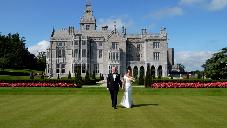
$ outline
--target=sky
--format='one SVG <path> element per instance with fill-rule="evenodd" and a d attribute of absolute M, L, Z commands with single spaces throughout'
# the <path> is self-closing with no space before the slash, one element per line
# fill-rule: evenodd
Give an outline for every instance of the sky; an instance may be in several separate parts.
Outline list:
<path fill-rule="evenodd" d="M 105 25 L 112 26 L 113 27 L 115 20 L 119 30 L 124 25 L 127 29 L 127 33 L 134 34 L 140 33 L 142 28 L 146 28 L 151 33 L 159 33 L 160 29 L 162 26 L 167 28 L 168 36 L 168 45 L 170 48 L 174 48 L 175 54 L 175 64 L 180 63 L 184 65 L 187 71 L 196 70 L 202 70 L 202 66 L 208 58 L 212 57 L 212 54 L 221 50 L 222 48 L 227 47 L 227 0 L 1 0 L 0 7 L 0 34 L 18 33 L 26 39 L 26 45 L 31 53 L 37 54 L 37 51 L 44 51 L 48 46 L 51 33 L 54 27 L 56 29 L 67 28 L 70 26 L 74 26 L 79 30 L 79 22 L 84 10 L 86 1 L 91 1 L 93 8 L 95 18 L 96 17 L 98 29 Z"/>

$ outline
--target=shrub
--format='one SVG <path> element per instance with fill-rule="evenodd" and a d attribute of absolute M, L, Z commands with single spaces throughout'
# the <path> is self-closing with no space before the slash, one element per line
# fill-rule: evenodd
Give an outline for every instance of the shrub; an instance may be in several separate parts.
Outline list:
<path fill-rule="evenodd" d="M 87 69 L 85 77 L 85 81 L 90 81 L 89 73 Z"/>
<path fill-rule="evenodd" d="M 34 73 L 32 71 L 30 74 L 30 79 L 34 79 Z"/>
<path fill-rule="evenodd" d="M 93 70 L 92 79 L 95 80 L 96 78 L 95 70 Z"/>

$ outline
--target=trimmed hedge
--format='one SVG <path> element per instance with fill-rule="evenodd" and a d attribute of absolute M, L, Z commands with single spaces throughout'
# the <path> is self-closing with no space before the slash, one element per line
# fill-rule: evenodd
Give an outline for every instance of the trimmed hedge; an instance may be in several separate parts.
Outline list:
<path fill-rule="evenodd" d="M 154 79 L 150 82 L 153 83 L 168 82 L 183 83 L 190 83 L 201 82 L 203 83 L 206 82 L 204 83 L 209 82 L 227 82 L 227 80 L 218 80 L 204 79 Z"/>
<path fill-rule="evenodd" d="M 150 86 L 153 88 L 227 88 L 227 82 L 207 82 L 201 83 L 203 82 L 185 83 L 169 82 L 161 82 L 159 83 L 154 83 Z"/>
<path fill-rule="evenodd" d="M 14 72 L 4 71 L 0 71 L 0 75 L 4 75 L 15 76 L 30 76 L 30 73 L 26 72 Z"/>
<path fill-rule="evenodd" d="M 65 80 L 59 79 L 30 79 L 26 80 L 0 80 L 0 83 L 4 83 L 7 84 L 5 83 L 12 84 L 17 84 L 21 83 L 24 84 L 28 83 L 30 87 L 31 84 L 42 83 L 54 84 L 58 85 L 60 83 L 64 83 L 70 85 L 70 87 L 74 87 L 72 86 L 71 85 L 73 84 L 77 86 L 88 85 L 95 85 L 97 81 L 99 81 L 98 79 L 94 80 L 88 80 L 90 81 L 86 80 L 88 81 L 83 80 L 79 85 L 76 81 L 77 80 L 71 79 L 63 79 Z"/>
<path fill-rule="evenodd" d="M 197 79 L 187 79 L 171 80 L 173 79 L 167 80 L 160 80 L 156 79 L 155 81 L 154 79 L 150 85 L 150 87 L 155 88 L 227 88 L 227 80 L 219 80 L 203 79 L 205 80 Z"/>

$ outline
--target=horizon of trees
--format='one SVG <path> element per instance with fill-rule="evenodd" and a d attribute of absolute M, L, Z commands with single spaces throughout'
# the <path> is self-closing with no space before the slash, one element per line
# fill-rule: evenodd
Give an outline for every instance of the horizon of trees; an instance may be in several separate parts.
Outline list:
<path fill-rule="evenodd" d="M 217 80 L 222 79 L 227 79 L 227 47 L 224 48 L 223 48 L 218 52 L 213 54 L 213 55 L 210 59 L 206 60 L 205 64 L 202 65 L 203 69 L 204 67 L 204 72 L 206 76 L 206 77 Z"/>
<path fill-rule="evenodd" d="M 38 55 L 37 57 L 33 54 L 31 54 L 25 46 L 25 37 L 20 37 L 19 33 L 12 34 L 10 33 L 6 35 L 2 35 L 0 32 L 0 66 L 1 70 L 3 70 L 7 68 L 22 69 L 31 69 L 40 70 L 44 71 L 45 69 L 46 61 L 46 57 L 43 55 Z"/>

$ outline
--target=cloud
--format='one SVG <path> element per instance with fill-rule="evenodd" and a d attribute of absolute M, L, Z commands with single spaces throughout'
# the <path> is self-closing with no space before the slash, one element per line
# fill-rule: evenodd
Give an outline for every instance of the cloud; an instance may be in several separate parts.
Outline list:
<path fill-rule="evenodd" d="M 181 5 L 187 5 L 185 6 L 190 5 L 196 6 L 198 7 L 206 9 L 204 10 L 214 11 L 218 11 L 223 9 L 227 7 L 227 0 L 180 0 L 179 3 Z"/>
<path fill-rule="evenodd" d="M 45 40 L 41 41 L 34 45 L 28 48 L 29 52 L 35 55 L 39 54 L 37 53 L 40 52 L 46 51 L 46 50 L 49 46 L 50 42 L 49 42 Z"/>
<path fill-rule="evenodd" d="M 201 51 L 197 52 L 191 51 L 179 51 L 181 52 L 176 52 L 175 55 L 175 64 L 181 63 L 182 64 L 185 66 L 186 70 L 187 71 L 202 70 L 202 67 L 201 66 L 205 63 L 207 59 L 211 58 L 213 53 L 208 51 Z"/>
<path fill-rule="evenodd" d="M 190 5 L 201 4 L 207 1 L 208 0 L 180 0 L 179 4 L 182 5 Z"/>
<path fill-rule="evenodd" d="M 180 7 L 176 7 L 178 6 L 174 7 L 171 7 L 162 9 L 152 13 L 150 16 L 154 17 L 156 19 L 161 19 L 169 17 L 179 16 L 183 15 L 183 9 Z"/>
<path fill-rule="evenodd" d="M 223 9 L 227 7 L 227 0 L 212 0 L 209 5 L 209 10 L 214 11 L 222 10 Z"/>
<path fill-rule="evenodd" d="M 121 30 L 122 26 L 126 27 L 127 28 L 128 28 L 133 25 L 133 21 L 131 20 L 127 20 L 124 18 L 117 18 L 111 17 L 106 19 L 102 18 L 98 20 L 98 26 L 100 30 L 101 28 L 102 27 L 107 25 L 111 31 L 112 30 L 114 29 L 114 25 L 116 25 L 117 29 L 120 30 Z"/>

